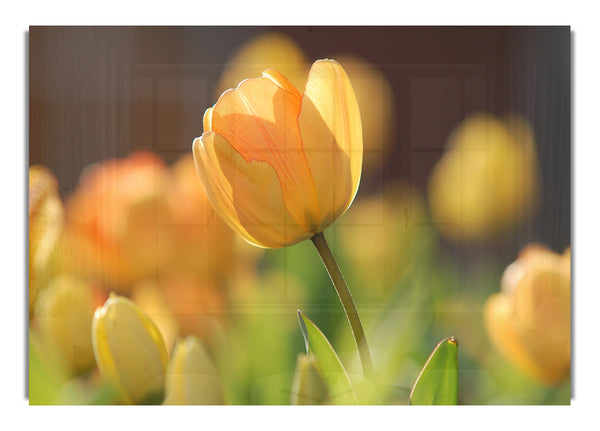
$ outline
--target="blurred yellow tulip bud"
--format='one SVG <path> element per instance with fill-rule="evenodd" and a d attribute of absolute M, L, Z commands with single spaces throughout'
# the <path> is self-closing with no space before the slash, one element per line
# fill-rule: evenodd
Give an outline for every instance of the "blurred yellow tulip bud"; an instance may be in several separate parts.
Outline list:
<path fill-rule="evenodd" d="M 570 373 L 570 254 L 569 249 L 562 255 L 556 254 L 543 246 L 531 245 L 521 251 L 518 259 L 506 268 L 502 279 L 501 292 L 493 295 L 488 299 L 484 307 L 484 316 L 487 332 L 493 344 L 512 364 L 526 375 L 538 381 L 549 385 L 558 384 Z"/>
<path fill-rule="evenodd" d="M 164 382 L 165 372 L 168 361 L 168 354 L 162 337 L 159 330 L 153 321 L 135 303 L 124 297 L 111 294 L 103 306 L 96 309 L 92 324 L 92 337 L 94 353 L 99 369 L 105 381 L 121 393 L 124 402 L 137 404 L 161 402 L 164 392 Z"/>
<path fill-rule="evenodd" d="M 439 230 L 448 238 L 454 240 L 473 240 L 484 239 L 496 234 L 515 224 L 536 205 L 538 181 L 537 161 L 533 131 L 524 119 L 514 116 L 503 121 L 486 114 L 475 114 L 464 121 L 449 137 L 447 151 L 434 168 L 429 180 L 429 196 L 432 215 Z"/>
<path fill-rule="evenodd" d="M 243 45 L 239 49 L 227 63 L 217 86 L 215 97 L 217 97 L 226 90 L 233 87 L 249 76 L 258 76 L 264 70 L 268 68 L 276 69 L 289 79 L 296 88 L 303 88 L 306 82 L 306 78 L 309 67 L 309 61 L 298 45 L 289 37 L 284 34 L 276 32 L 270 32 L 261 34 L 253 38 Z"/>
<path fill-rule="evenodd" d="M 91 369 L 95 364 L 91 338 L 91 327 L 94 310 L 93 296 L 90 287 L 77 278 L 69 275 L 62 275 L 54 278 L 40 293 L 35 307 L 34 322 L 44 342 L 59 355 L 67 368 L 74 374 L 85 372 Z"/>
<path fill-rule="evenodd" d="M 291 402 L 292 405 L 318 405 L 323 404 L 327 401 L 328 395 L 327 387 L 319 369 L 318 365 L 313 355 L 302 353 L 298 355 L 294 377 L 292 385 Z"/>
<path fill-rule="evenodd" d="M 165 389 L 165 404 L 173 405 L 213 405 L 224 404 L 223 395 L 220 382 L 213 362 L 201 341 L 192 335 L 183 340 L 177 342 L 167 369 Z"/>
<path fill-rule="evenodd" d="M 192 154 L 188 153 L 177 160 L 170 170 L 168 186 L 166 191 L 170 214 L 170 223 L 161 226 L 162 231 L 170 235 L 170 241 L 173 245 L 168 264 L 170 269 L 181 271 L 192 271 L 202 278 L 217 283 L 228 276 L 232 265 L 234 241 L 235 235 L 226 223 L 218 216 L 207 197 L 196 171 Z"/>
<path fill-rule="evenodd" d="M 29 315 L 32 316 L 35 304 L 39 291 L 48 281 L 50 274 L 50 266 L 51 257 L 62 229 L 63 219 L 63 205 L 58 192 L 58 184 L 53 174 L 43 166 L 31 166 L 29 170 Z"/>
<path fill-rule="evenodd" d="M 321 232 L 346 211 L 352 202 L 357 191 L 361 175 L 363 147 L 360 113 L 354 92 L 344 69 L 335 60 L 318 60 L 312 65 L 304 94 L 300 93 L 286 77 L 272 69 L 264 71 L 262 77 L 242 81 L 237 88 L 224 92 L 215 105 L 204 114 L 204 134 L 193 142 L 194 161 L 208 196 L 216 210 L 232 229 L 251 244 L 265 248 L 276 248 L 294 244 Z"/>
<path fill-rule="evenodd" d="M 149 152 L 136 152 L 124 158 L 108 160 L 89 167 L 82 173 L 78 187 L 66 204 L 67 218 L 65 237 L 65 247 L 71 250 L 64 263 L 65 270 L 89 277 L 93 277 L 121 292 L 127 292 L 135 282 L 158 271 L 163 265 L 170 253 L 169 244 L 158 241 L 159 227 L 169 222 L 165 190 L 167 183 L 167 168 L 159 157 Z"/>

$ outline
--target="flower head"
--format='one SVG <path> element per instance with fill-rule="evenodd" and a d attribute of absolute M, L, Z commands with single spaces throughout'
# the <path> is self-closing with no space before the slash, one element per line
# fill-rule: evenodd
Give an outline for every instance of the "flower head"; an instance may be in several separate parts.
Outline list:
<path fill-rule="evenodd" d="M 92 345 L 97 364 L 104 379 L 120 392 L 125 402 L 130 403 L 143 403 L 163 398 L 165 372 L 168 362 L 168 355 L 163 338 L 158 328 L 148 315 L 141 310 L 134 302 L 124 297 L 112 294 L 104 305 L 96 310 L 92 323 Z"/>
<path fill-rule="evenodd" d="M 223 404 L 224 400 L 220 382 L 214 364 L 202 342 L 197 337 L 189 336 L 177 342 L 167 369 L 165 392 L 165 404 L 206 405 Z"/>
<path fill-rule="evenodd" d="M 528 245 L 520 254 L 517 260 L 506 268 L 502 280 L 501 292 L 493 295 L 487 301 L 484 308 L 485 324 L 492 343 L 521 371 L 535 380 L 548 384 L 557 384 L 568 374 L 570 367 L 570 256 L 568 249 L 562 256 L 538 245 Z"/>
<path fill-rule="evenodd" d="M 357 192 L 362 166 L 362 130 L 358 104 L 348 77 L 342 67 L 334 60 L 318 60 L 312 65 L 304 93 L 300 93 L 286 77 L 274 70 L 264 70 L 262 77 L 242 81 L 237 88 L 225 91 L 215 105 L 204 114 L 204 133 L 194 141 L 193 150 L 195 164 L 211 203 L 230 227 L 251 244 L 267 248 L 276 248 L 294 244 L 322 231 L 347 210 Z"/>
<path fill-rule="evenodd" d="M 153 274 L 164 265 L 170 251 L 159 235 L 161 226 L 169 221 L 165 190 L 167 185 L 167 168 L 162 160 L 152 152 L 139 151 L 120 159 L 112 159 L 100 162 L 85 169 L 82 174 L 76 192 L 67 200 L 66 211 L 65 245 L 71 254 L 65 258 L 64 265 L 67 271 L 94 278 L 121 292 L 127 292 L 137 280 Z"/>
<path fill-rule="evenodd" d="M 535 139 L 532 128 L 525 119 L 514 115 L 501 119 L 485 113 L 478 113 L 470 116 L 455 129 L 449 137 L 447 151 L 434 168 L 429 179 L 428 189 L 432 216 L 438 228 L 444 236 L 453 241 L 468 240 L 466 241 L 483 240 L 499 234 L 518 223 L 536 204 L 538 188 L 538 172 Z"/>
<path fill-rule="evenodd" d="M 95 365 L 91 337 L 91 326 L 94 309 L 93 294 L 91 288 L 78 278 L 70 275 L 61 275 L 54 278 L 40 293 L 36 302 L 34 323 L 41 335 L 42 339 L 54 349 L 70 372 L 74 374 L 86 372 Z"/>

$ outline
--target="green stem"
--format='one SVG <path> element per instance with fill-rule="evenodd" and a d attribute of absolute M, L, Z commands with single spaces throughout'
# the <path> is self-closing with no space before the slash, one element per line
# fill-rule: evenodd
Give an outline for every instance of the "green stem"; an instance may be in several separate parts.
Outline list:
<path fill-rule="evenodd" d="M 373 372 L 372 361 L 365 336 L 360 319 L 353 300 L 347 285 L 322 232 L 313 236 L 311 240 L 315 246 L 324 264 L 341 302 L 348 320 L 357 346 L 365 377 L 369 378 L 373 378 Z"/>

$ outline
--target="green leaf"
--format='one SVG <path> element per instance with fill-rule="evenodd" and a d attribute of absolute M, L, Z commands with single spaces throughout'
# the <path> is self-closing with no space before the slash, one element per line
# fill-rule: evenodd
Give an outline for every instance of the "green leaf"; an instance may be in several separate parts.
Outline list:
<path fill-rule="evenodd" d="M 458 361 L 457 357 L 458 347 L 458 343 L 454 337 L 450 337 L 442 340 L 436 347 L 430 356 L 413 386 L 410 396 L 410 405 L 456 405 L 458 400 Z"/>
<path fill-rule="evenodd" d="M 331 397 L 330 401 L 336 404 L 357 404 L 357 399 L 354 389 L 347 373 L 335 351 L 325 336 L 317 326 L 298 309 L 299 322 L 307 347 L 307 353 L 311 352 L 316 360 Z"/>

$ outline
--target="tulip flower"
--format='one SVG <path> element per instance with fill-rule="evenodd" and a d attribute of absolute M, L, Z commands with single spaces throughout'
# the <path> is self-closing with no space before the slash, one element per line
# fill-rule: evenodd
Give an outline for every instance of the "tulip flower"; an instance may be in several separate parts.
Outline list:
<path fill-rule="evenodd" d="M 549 385 L 559 384 L 570 372 L 570 254 L 569 249 L 562 255 L 557 254 L 544 247 L 537 245 L 531 245 L 522 250 L 517 260 L 506 268 L 502 279 L 501 292 L 493 295 L 486 302 L 484 309 L 484 318 L 488 334 L 493 344 L 515 367 L 534 380 Z"/>
<path fill-rule="evenodd" d="M 499 234 L 520 221 L 536 204 L 538 185 L 537 161 L 533 131 L 525 119 L 513 115 L 504 120 L 481 113 L 470 116 L 448 138 L 448 149 L 432 171 L 428 184 L 431 212 L 438 229 L 450 240 L 483 240 Z"/>
<path fill-rule="evenodd" d="M 47 283 L 50 276 L 50 262 L 62 229 L 64 209 L 58 191 L 58 184 L 53 174 L 43 166 L 31 166 L 29 170 L 29 303 L 29 315 L 32 316 L 38 293 Z"/>
<path fill-rule="evenodd" d="M 168 215 L 169 211 L 165 194 L 168 170 L 163 161 L 152 152 L 140 151 L 121 159 L 113 159 L 100 162 L 85 169 L 82 174 L 77 188 L 66 204 L 65 248 L 71 251 L 64 261 L 65 270 L 96 279 L 120 292 L 127 292 L 136 281 L 155 274 L 163 266 L 170 253 L 170 244 L 160 236 L 161 226 L 170 222 Z"/>
<path fill-rule="evenodd" d="M 200 340 L 193 336 L 189 336 L 184 340 L 180 340 L 176 345 L 167 369 L 165 389 L 165 404 L 186 405 L 212 405 L 224 403 L 221 385 L 214 365 L 208 353 Z"/>
<path fill-rule="evenodd" d="M 319 252 L 342 303 L 357 343 L 366 376 L 372 374 L 372 366 L 361 323 L 349 291 L 322 232 L 349 208 L 357 192 L 361 174 L 363 149 L 361 120 L 357 100 L 348 77 L 341 65 L 333 60 L 317 60 L 311 67 L 303 95 L 283 74 L 271 69 L 265 70 L 261 77 L 242 81 L 235 89 L 225 91 L 214 106 L 206 110 L 203 121 L 204 133 L 192 143 L 196 167 L 210 201 L 229 226 L 250 244 L 265 248 L 277 248 L 291 245 L 310 238 Z"/>
<path fill-rule="evenodd" d="M 207 197 L 196 171 L 192 154 L 187 153 L 176 161 L 169 171 L 166 193 L 166 199 L 169 211 L 169 222 L 161 226 L 161 232 L 170 238 L 168 242 L 172 244 L 172 251 L 169 255 L 167 264 L 170 269 L 177 270 L 194 271 L 200 278 L 210 281 L 218 282 L 227 276 L 231 269 L 235 235 L 227 225 L 216 213 Z"/>
<path fill-rule="evenodd" d="M 304 93 L 300 93 L 288 79 L 274 69 L 265 70 L 261 77 L 242 81 L 237 88 L 225 91 L 214 106 L 206 111 L 204 117 L 204 133 L 193 142 L 193 151 L 196 167 L 211 203 L 230 227 L 251 244 L 265 248 L 276 248 L 291 245 L 320 233 L 348 209 L 357 191 L 361 174 L 363 149 L 361 121 L 358 105 L 348 77 L 342 67 L 334 60 L 318 60 L 312 65 Z"/>
<path fill-rule="evenodd" d="M 146 403 L 155 402 L 162 399 L 164 388 L 164 376 L 168 361 L 168 354 L 161 334 L 155 323 L 132 301 L 124 297 L 112 294 L 102 307 L 97 308 L 92 323 L 92 339 L 94 353 L 99 370 L 106 382 L 120 392 L 125 403 Z"/>
<path fill-rule="evenodd" d="M 44 341 L 55 351 L 69 370 L 75 374 L 87 371 L 95 365 L 91 336 L 91 327 L 94 310 L 93 296 L 90 287 L 77 278 L 69 275 L 62 275 L 55 278 L 40 292 L 35 309 L 34 322 Z"/>

